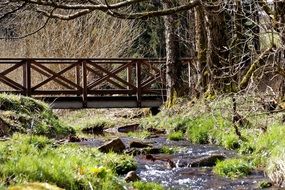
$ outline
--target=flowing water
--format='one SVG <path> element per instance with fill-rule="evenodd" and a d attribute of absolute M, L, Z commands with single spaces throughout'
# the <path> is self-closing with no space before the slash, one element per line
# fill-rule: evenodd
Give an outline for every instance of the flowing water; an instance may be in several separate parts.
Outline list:
<path fill-rule="evenodd" d="M 211 145 L 194 145 L 187 141 L 170 141 L 163 137 L 146 139 L 144 142 L 150 144 L 154 147 L 159 148 L 163 146 L 173 147 L 179 151 L 173 154 L 158 154 L 152 155 L 157 159 L 154 161 L 150 159 L 146 159 L 146 155 L 138 155 L 135 157 L 138 164 L 137 173 L 143 181 L 161 183 L 166 189 L 181 190 L 204 190 L 208 189 L 235 190 L 244 190 L 259 189 L 259 184 L 264 181 L 268 181 L 263 172 L 261 171 L 255 171 L 250 175 L 240 179 L 232 180 L 228 178 L 219 177 L 212 172 L 212 167 L 192 167 L 188 164 L 193 160 L 204 156 L 216 154 L 221 154 L 227 157 L 233 157 L 238 155 L 233 151 L 229 151 L 217 146 Z M 90 140 L 80 143 L 89 146 L 100 146 L 104 141 L 94 138 L 98 140 Z M 130 142 L 138 139 L 122 136 L 121 139 L 127 147 L 130 143 Z M 175 168 L 170 168 L 168 164 L 165 160 L 170 160 L 175 164 Z"/>

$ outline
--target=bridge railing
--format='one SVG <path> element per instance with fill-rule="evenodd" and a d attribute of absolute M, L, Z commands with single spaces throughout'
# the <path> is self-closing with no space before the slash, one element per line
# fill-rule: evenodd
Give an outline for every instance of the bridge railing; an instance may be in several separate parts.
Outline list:
<path fill-rule="evenodd" d="M 7 59 L 2 58 L 0 61 L 0 92 L 15 93 L 35 97 L 58 96 L 81 96 L 84 100 L 89 96 L 112 96 L 119 95 L 136 96 L 139 101 L 143 95 L 165 95 L 165 61 L 156 59 Z"/>
<path fill-rule="evenodd" d="M 40 58 L 34 59 L 0 58 L 0 92 L 20 94 L 33 97 L 46 98 L 52 97 L 57 98 L 67 97 L 68 98 L 73 97 L 82 98 L 82 103 L 87 102 L 89 97 L 109 97 L 114 99 L 115 96 L 135 97 L 137 102 L 137 106 L 140 107 L 142 98 L 148 96 L 164 98 L 166 89 L 165 74 L 166 67 L 164 59 L 130 59 L 126 58 L 96 59 L 91 59 L 83 58 L 79 59 L 57 58 Z M 190 59 L 183 59 L 183 63 L 190 63 Z"/>

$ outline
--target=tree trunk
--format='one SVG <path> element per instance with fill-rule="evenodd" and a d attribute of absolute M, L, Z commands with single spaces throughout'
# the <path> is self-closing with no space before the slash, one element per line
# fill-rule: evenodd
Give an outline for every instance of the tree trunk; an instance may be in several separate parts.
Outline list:
<path fill-rule="evenodd" d="M 195 30 L 196 42 L 197 62 L 197 82 L 195 88 L 195 89 L 198 94 L 195 95 L 198 97 L 204 93 L 207 86 L 207 79 L 208 77 L 206 56 L 207 48 L 207 40 L 206 31 L 205 18 L 205 14 L 203 8 L 199 6 L 195 8 Z"/>
<path fill-rule="evenodd" d="M 208 97 L 216 93 L 220 93 L 226 91 L 229 84 L 229 76 L 227 75 L 229 71 L 227 66 L 229 66 L 227 62 L 228 58 L 227 43 L 228 45 L 227 31 L 225 19 L 225 10 L 222 9 L 223 5 L 216 5 L 213 2 L 213 6 L 209 8 L 206 12 L 207 13 L 205 18 L 207 23 L 206 27 L 207 37 L 207 55 L 206 55 L 209 79 L 208 84 L 207 90 L 205 95 Z"/>
<path fill-rule="evenodd" d="M 179 59 L 179 40 L 177 35 L 176 34 L 177 25 L 179 24 L 178 16 L 175 14 L 173 15 L 169 15 L 164 17 L 165 30 L 166 52 L 166 82 L 167 98 L 170 106 L 173 102 L 175 98 L 183 95 L 183 82 L 181 77 L 182 73 L 182 64 L 180 60 Z M 169 1 L 163 3 L 164 8 L 169 8 L 173 6 Z"/>

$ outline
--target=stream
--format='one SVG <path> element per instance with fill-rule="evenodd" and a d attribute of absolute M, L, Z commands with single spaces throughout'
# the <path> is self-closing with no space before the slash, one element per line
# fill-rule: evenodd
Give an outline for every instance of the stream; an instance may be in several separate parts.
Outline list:
<path fill-rule="evenodd" d="M 259 184 L 265 181 L 269 181 L 262 171 L 253 171 L 250 175 L 240 179 L 233 180 L 215 175 L 212 171 L 212 167 L 191 167 L 188 163 L 195 159 L 215 154 L 224 155 L 228 158 L 238 156 L 234 151 L 230 151 L 218 146 L 210 145 L 200 145 L 192 144 L 188 141 L 170 141 L 162 136 L 159 137 L 151 138 L 143 140 L 143 142 L 149 144 L 154 148 L 158 149 L 164 146 L 171 147 L 178 150 L 178 151 L 172 154 L 151 154 L 156 160 L 147 159 L 145 154 L 140 154 L 135 156 L 138 166 L 136 171 L 138 176 L 140 177 L 142 181 L 161 183 L 166 189 L 181 190 L 191 189 L 192 190 L 204 190 L 209 189 L 213 190 L 217 189 L 226 190 L 245 190 L 260 189 Z M 97 137 L 93 139 L 81 142 L 80 144 L 94 147 L 94 146 L 98 147 L 104 143 L 104 140 Z M 128 149 L 131 141 L 142 141 L 136 138 L 127 137 L 123 134 L 120 138 Z M 171 160 L 175 165 L 172 169 L 165 160 Z M 268 188 L 272 190 L 277 188 Z"/>

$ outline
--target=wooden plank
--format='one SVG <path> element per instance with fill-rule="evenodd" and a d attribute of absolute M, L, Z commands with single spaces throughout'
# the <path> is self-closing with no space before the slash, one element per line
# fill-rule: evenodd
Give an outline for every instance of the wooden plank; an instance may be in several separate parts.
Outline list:
<path fill-rule="evenodd" d="M 9 67 L 11 68 L 6 69 L 0 73 L 2 75 L 6 75 L 13 71 L 22 66 L 24 62 L 22 62 L 15 64 L 16 65 Z"/>
<path fill-rule="evenodd" d="M 53 95 L 71 95 L 78 96 L 76 95 L 80 92 L 77 90 L 39 90 L 35 91 L 31 94 L 34 95 L 47 95 L 45 96 Z M 69 96 L 65 96 L 67 97 Z"/>
<path fill-rule="evenodd" d="M 15 90 L 24 90 L 25 88 L 20 84 L 12 80 L 7 77 L 0 74 L 0 81 L 10 87 L 14 89 Z"/>
<path fill-rule="evenodd" d="M 50 73 L 46 71 L 41 69 L 41 68 L 36 67 L 33 65 L 31 65 L 31 68 L 36 71 L 45 76 L 49 78 L 50 77 L 53 75 L 50 75 Z M 73 89 L 72 87 L 65 83 L 55 78 L 56 79 L 52 80 L 59 84 L 68 89 Z"/>
<path fill-rule="evenodd" d="M 111 96 L 115 94 L 131 94 L 135 95 L 136 94 L 136 90 L 133 89 L 129 90 L 121 89 L 123 90 L 118 89 L 112 90 L 107 90 L 102 89 L 98 90 L 88 90 L 88 94 L 91 95 L 100 94 L 105 95 L 103 94 L 107 95 L 106 94 Z"/>
<path fill-rule="evenodd" d="M 58 72 L 57 73 L 44 66 L 40 64 L 35 64 L 35 63 L 33 64 L 37 66 L 38 67 L 39 67 L 44 70 L 52 74 L 52 76 L 38 84 L 31 89 L 35 90 L 40 87 L 53 80 L 56 78 L 59 78 L 69 84 L 75 87 L 76 88 L 82 88 L 76 84 L 68 79 L 62 76 L 61 75 L 65 73 L 74 67 L 79 63 L 77 62 L 75 63 L 74 63 Z"/>
<path fill-rule="evenodd" d="M 125 88 L 116 82 L 109 78 L 106 79 L 106 80 L 115 86 L 116 86 L 122 89 L 126 89 Z M 94 73 L 100 77 L 102 77 L 100 78 L 104 77 L 104 75 L 96 71 L 90 67 L 87 66 L 87 70 L 92 72 L 93 73 Z M 92 90 L 90 89 L 93 89 L 88 86 L 88 89 Z"/>
<path fill-rule="evenodd" d="M 118 73 L 127 68 L 127 67 L 130 63 L 123 65 L 116 69 L 111 71 L 109 71 L 100 66 L 96 64 L 91 65 L 94 67 L 95 67 L 100 70 L 107 74 L 107 75 L 98 80 L 94 81 L 93 83 L 88 85 L 89 88 L 93 88 L 92 87 L 97 85 L 101 83 L 108 78 L 112 77 L 113 78 L 126 85 L 126 86 L 130 86 L 130 87 L 135 89 L 136 88 L 133 84 L 129 83 L 116 75 Z"/>

